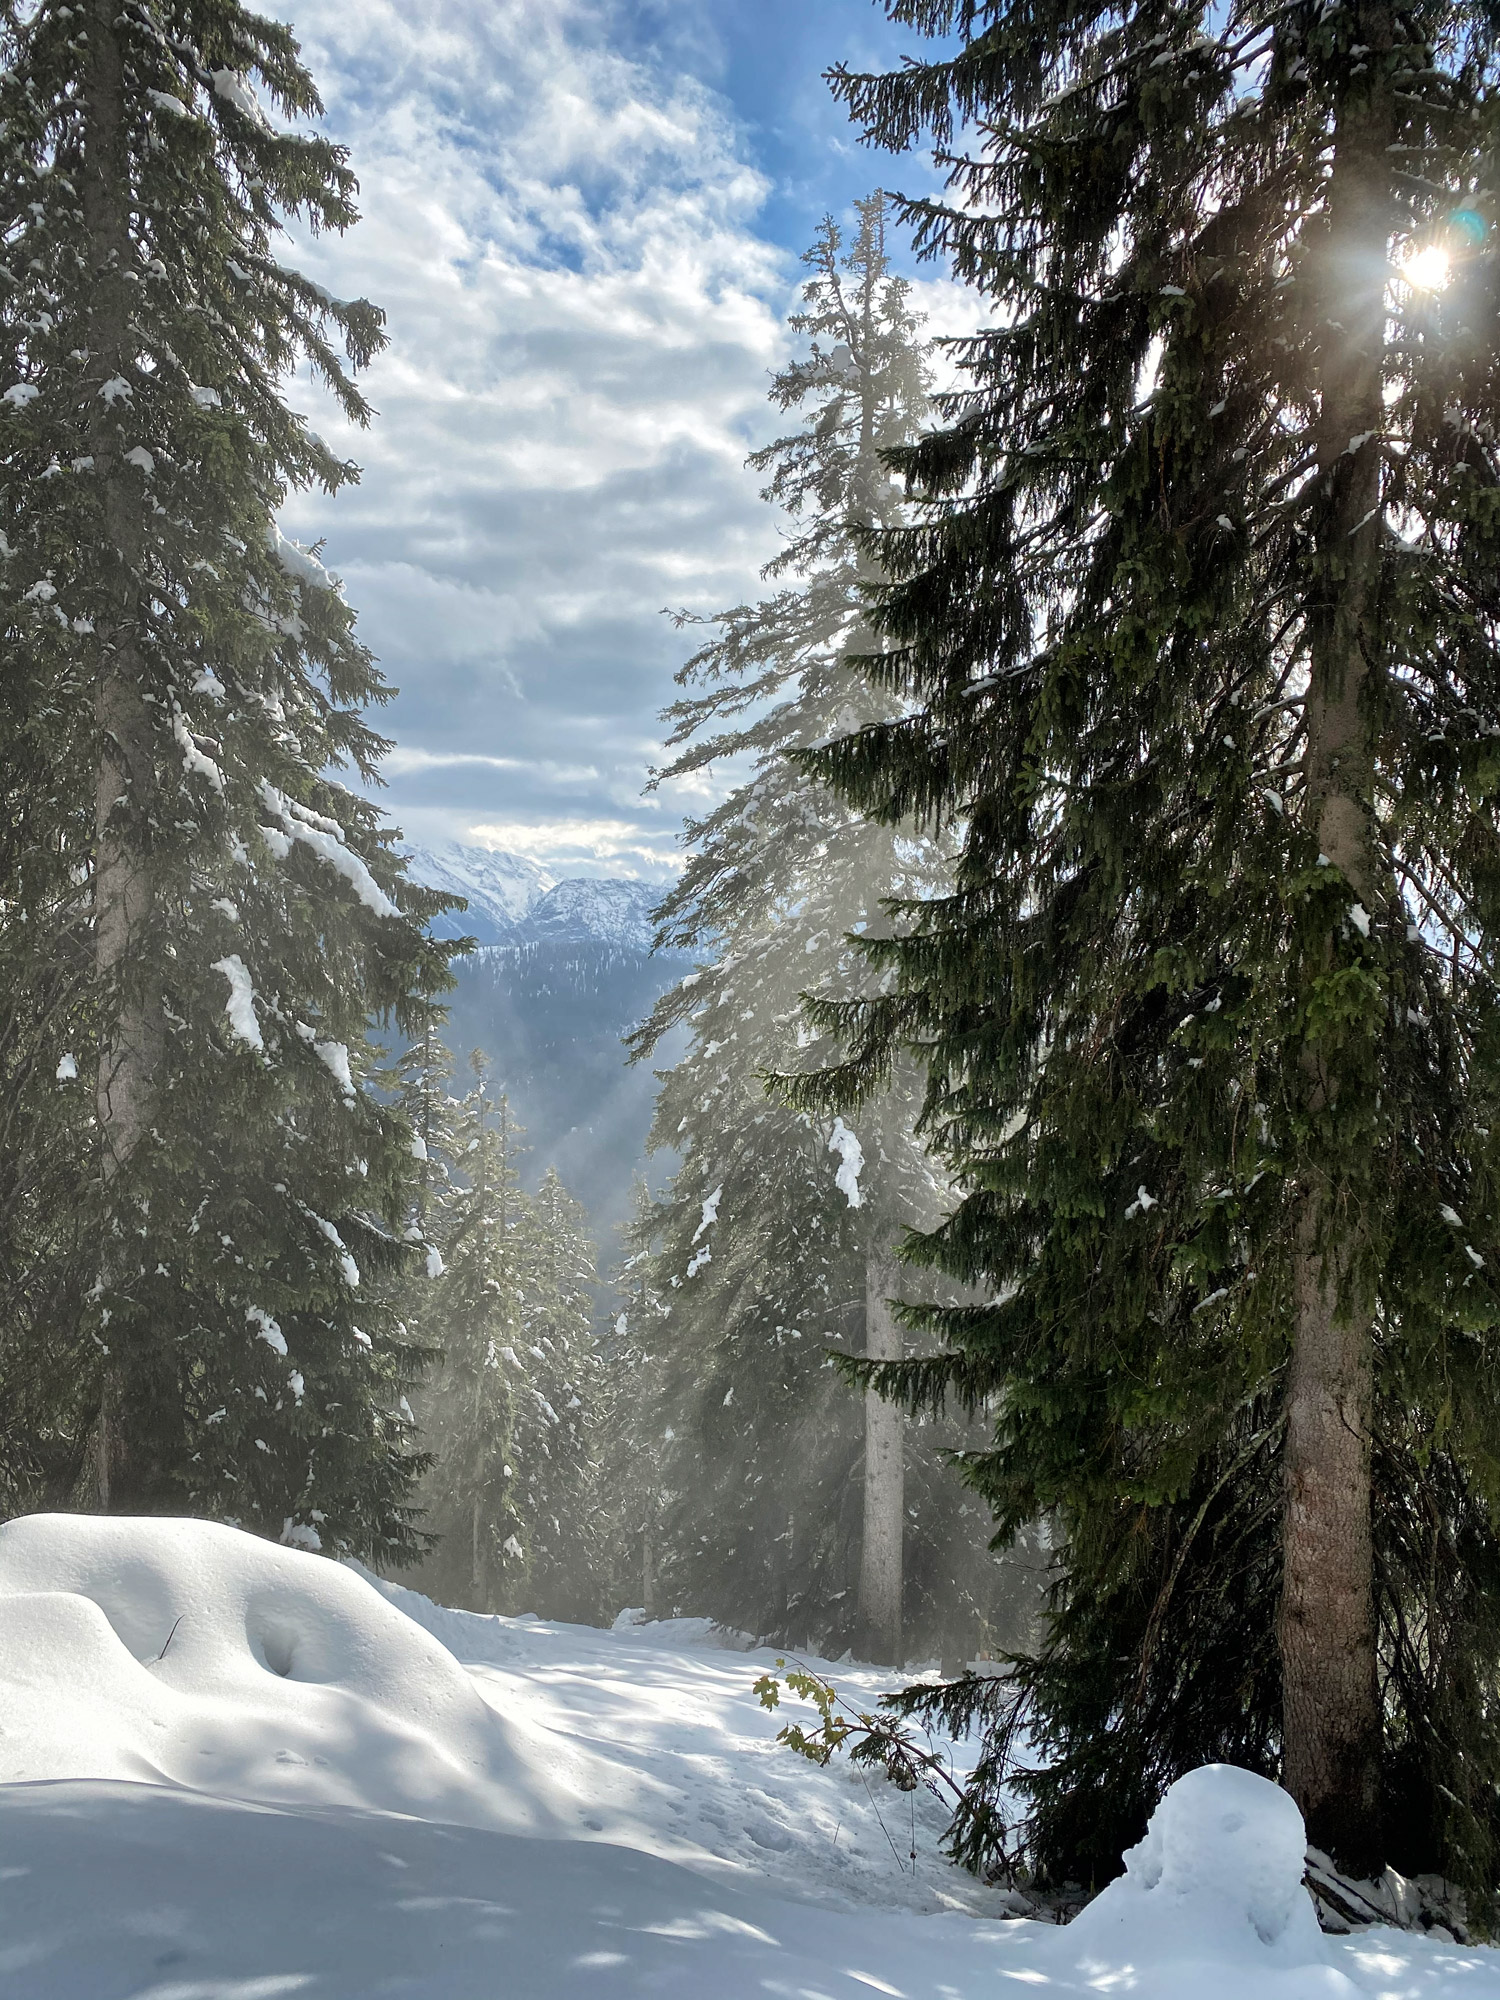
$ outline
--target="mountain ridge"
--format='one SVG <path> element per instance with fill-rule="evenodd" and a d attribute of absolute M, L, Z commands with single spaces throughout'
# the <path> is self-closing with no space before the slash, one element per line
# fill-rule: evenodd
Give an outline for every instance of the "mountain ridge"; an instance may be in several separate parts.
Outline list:
<path fill-rule="evenodd" d="M 433 922 L 434 936 L 475 936 L 479 948 L 454 963 L 455 987 L 447 999 L 443 1040 L 454 1061 L 453 1089 L 463 1090 L 469 1053 L 482 1048 L 493 1065 L 494 1088 L 505 1090 L 526 1136 L 528 1185 L 552 1164 L 590 1215 L 603 1269 L 615 1261 L 617 1228 L 630 1212 L 632 1181 L 647 1172 L 659 1181 L 667 1163 L 648 1164 L 645 1148 L 658 1084 L 652 1065 L 628 1065 L 621 1035 L 650 1012 L 658 997 L 690 968 L 691 958 L 680 952 L 652 953 L 652 910 L 667 886 L 630 877 L 556 876 L 528 858 L 451 843 L 403 846 L 413 880 L 467 897 L 469 908 Z M 675 1041 L 658 1059 L 675 1060 Z"/>
<path fill-rule="evenodd" d="M 649 953 L 654 932 L 650 914 L 667 890 L 664 884 L 623 877 L 556 875 L 527 857 L 450 842 L 427 844 L 405 842 L 402 847 L 413 880 L 466 898 L 468 909 L 435 919 L 431 928 L 437 937 L 474 936 L 481 947 L 517 946 L 547 942 L 605 943 Z"/>

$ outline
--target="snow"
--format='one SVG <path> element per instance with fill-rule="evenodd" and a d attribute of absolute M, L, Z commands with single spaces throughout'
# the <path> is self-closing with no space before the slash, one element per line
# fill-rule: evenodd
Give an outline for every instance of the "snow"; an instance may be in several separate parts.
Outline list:
<path fill-rule="evenodd" d="M 251 976 L 238 954 L 232 954 L 214 963 L 211 969 L 222 973 L 228 982 L 229 994 L 225 1009 L 232 1033 L 251 1048 L 261 1051 L 265 1045 L 254 1007 L 254 992 Z"/>
<path fill-rule="evenodd" d="M 351 1289 L 359 1287 L 361 1280 L 357 1264 L 344 1243 L 338 1230 L 334 1224 L 309 1210 L 308 1214 L 320 1232 L 339 1254 L 341 1273 Z"/>
<path fill-rule="evenodd" d="M 829 1143 L 829 1150 L 839 1153 L 840 1163 L 836 1175 L 836 1187 L 845 1195 L 848 1207 L 859 1208 L 864 1200 L 858 1180 L 864 1164 L 862 1147 L 855 1134 L 846 1126 L 841 1118 L 836 1117 Z"/>
<path fill-rule="evenodd" d="M 335 581 L 316 555 L 284 535 L 278 524 L 271 522 L 267 532 L 267 542 L 282 568 L 300 584 L 328 591 L 336 590 Z"/>
<path fill-rule="evenodd" d="M 400 915 L 398 907 L 380 888 L 364 861 L 345 845 L 341 828 L 334 822 L 312 812 L 285 797 L 265 779 L 258 790 L 266 809 L 281 820 L 283 831 L 261 827 L 261 834 L 278 858 L 286 858 L 293 840 L 307 845 L 349 882 L 360 902 L 377 916 L 390 917 Z"/>
<path fill-rule="evenodd" d="M 203 777 L 218 794 L 223 795 L 225 789 L 223 775 L 217 764 L 198 747 L 179 711 L 174 710 L 172 721 L 173 734 L 182 756 L 184 768 L 191 774 Z"/>
<path fill-rule="evenodd" d="M 629 878 L 565 877 L 560 880 L 529 858 L 450 842 L 427 846 L 409 845 L 403 849 L 413 880 L 467 898 L 467 910 L 436 920 L 435 929 L 443 936 L 474 935 L 483 946 L 543 943 L 605 942 L 642 951 L 649 950 L 653 933 L 652 910 L 663 894 L 663 885 Z"/>
<path fill-rule="evenodd" d="M 663 894 L 661 886 L 637 880 L 579 877 L 560 880 L 530 906 L 527 914 L 526 941 L 548 938 L 576 942 L 598 940 L 649 950 L 653 930 L 651 912 Z"/>
<path fill-rule="evenodd" d="M 701 1203 L 701 1219 L 691 1240 L 695 1245 L 706 1231 L 717 1221 L 719 1205 L 723 1191 L 722 1183 Z"/>
<path fill-rule="evenodd" d="M 553 884 L 553 878 L 536 863 L 523 857 L 447 842 L 429 846 L 407 845 L 402 849 L 412 878 L 422 884 L 467 898 L 470 909 L 451 920 L 453 932 L 477 935 L 482 942 L 508 941 L 516 924 L 524 918 L 531 907 Z"/>
<path fill-rule="evenodd" d="M 1293 1963 L 1318 1956 L 1320 1936 L 1312 1903 L 1302 1886 L 1306 1839 L 1300 1812 L 1289 1795 L 1265 1779 L 1229 1766 L 1207 1766 L 1187 1774 L 1171 1787 L 1153 1815 L 1145 1839 L 1125 1856 L 1126 1872 L 1074 1920 L 1073 1936 L 1116 1954 L 1123 1948 L 1136 1958 L 1167 1936 L 1179 1956 L 1185 1947 L 1210 1959 L 1230 1940 L 1238 1956 L 1269 1970 L 1273 1959 Z"/>
<path fill-rule="evenodd" d="M 1382 1928 L 1324 1938 L 1302 1885 L 1303 1831 L 1293 1802 L 1266 1781 L 1223 1766 L 1194 1772 L 1170 1790 L 1120 1877 L 1068 1928 L 999 1919 L 1006 1901 L 937 1854 L 942 1809 L 836 1764 L 817 1770 L 780 1747 L 751 1684 L 776 1658 L 694 1619 L 649 1624 L 630 1611 L 610 1631 L 454 1612 L 315 1553 L 317 1526 L 288 1519 L 280 1545 L 206 1522 L 33 1515 L 0 1526 L 0 1961 L 8 2000 L 362 2000 L 380 1993 L 444 2000 L 501 1992 L 533 2000 L 624 2000 L 627 1995 L 806 2000 L 982 2000 L 1033 1987 L 1055 2000 L 1118 1993 L 1163 2000 L 1500 2000 L 1500 1954 Z M 874 1668 L 822 1667 L 855 1700 L 868 1705 L 884 1681 Z"/>
<path fill-rule="evenodd" d="M 0 399 L 18 409 L 23 409 L 39 397 L 41 391 L 37 385 L 23 382 L 12 385 L 8 388 Z"/>
<path fill-rule="evenodd" d="M 285 1358 L 288 1352 L 286 1340 L 278 1322 L 269 1314 L 262 1309 L 252 1305 L 246 1307 L 245 1320 L 256 1328 L 257 1336 L 267 1344 L 280 1356 Z"/>
<path fill-rule="evenodd" d="M 314 1053 L 333 1076 L 346 1100 L 351 1103 L 355 1101 L 356 1091 L 351 1071 L 348 1049 L 343 1043 L 331 1041 L 314 1041 Z"/>

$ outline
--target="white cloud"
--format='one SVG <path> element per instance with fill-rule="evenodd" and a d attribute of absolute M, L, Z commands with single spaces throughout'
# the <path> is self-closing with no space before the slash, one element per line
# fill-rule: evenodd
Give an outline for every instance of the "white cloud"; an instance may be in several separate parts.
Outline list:
<path fill-rule="evenodd" d="M 466 834 L 471 844 L 545 863 L 554 873 L 589 873 L 667 879 L 676 872 L 677 857 L 671 828 L 663 828 L 658 836 L 631 820 L 553 818 L 543 823 L 512 822 L 474 823 Z"/>
<path fill-rule="evenodd" d="M 582 0 L 489 0 L 482 8 L 456 0 L 298 0 L 294 22 L 329 108 L 325 128 L 351 149 L 365 220 L 346 238 L 298 244 L 297 261 L 341 294 L 365 293 L 387 308 L 392 346 L 370 371 L 366 389 L 381 413 L 371 433 L 351 435 L 309 386 L 296 395 L 327 438 L 366 466 L 362 487 L 336 500 L 302 495 L 288 511 L 288 528 L 305 541 L 320 535 L 400 698 L 378 721 L 402 746 L 390 766 L 392 815 L 422 837 L 471 838 L 500 826 L 521 853 L 584 849 L 617 867 L 638 849 L 642 872 L 660 873 L 672 832 L 655 802 L 638 800 L 682 643 L 659 613 L 665 604 L 711 609 L 742 597 L 775 544 L 775 524 L 742 460 L 768 430 L 767 374 L 784 352 L 783 316 L 798 273 L 754 228 L 764 191 L 718 98 L 695 82 L 623 59 Z"/>
<path fill-rule="evenodd" d="M 600 775 L 596 766 L 569 766 L 475 753 L 431 751 L 398 743 L 385 759 L 384 768 L 386 775 L 408 775 L 416 772 L 473 768 L 508 773 L 532 770 L 542 773 L 556 786 L 584 785 L 596 782 Z"/>

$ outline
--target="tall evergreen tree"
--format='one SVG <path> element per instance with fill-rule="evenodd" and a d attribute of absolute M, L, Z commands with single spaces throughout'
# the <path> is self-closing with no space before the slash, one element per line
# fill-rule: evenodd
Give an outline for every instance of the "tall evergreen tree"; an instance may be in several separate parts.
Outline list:
<path fill-rule="evenodd" d="M 506 1570 L 510 1609 L 532 1609 L 549 1616 L 588 1620 L 598 1615 L 602 1543 L 596 1455 L 603 1366 L 595 1335 L 595 1253 L 586 1214 L 549 1165 L 532 1200 L 534 1252 L 529 1280 L 521 1361 L 526 1374 L 518 1387 L 513 1451 L 517 1468 L 514 1530 L 522 1551 L 515 1568 Z"/>
<path fill-rule="evenodd" d="M 661 1294 L 653 1248 L 655 1202 L 646 1180 L 638 1178 L 633 1188 L 631 1217 L 622 1227 L 625 1253 L 610 1278 L 613 1318 L 601 1348 L 601 1393 L 598 1414 L 598 1483 L 603 1502 L 604 1553 L 600 1569 L 604 1605 L 613 1614 L 626 1607 L 641 1609 L 647 1618 L 656 1618 L 671 1601 L 661 1588 L 662 1526 L 668 1488 L 668 1456 L 676 1435 L 665 1409 L 664 1375 L 671 1361 L 664 1323 L 670 1316 L 670 1301 Z"/>
<path fill-rule="evenodd" d="M 49 794 L 47 748 L 52 732 L 46 702 L 30 700 L 29 657 L 6 652 L 5 671 L 15 670 L 12 698 L 0 697 L 0 1066 L 0 1518 L 36 1506 L 65 1506 L 86 1477 L 93 1350 L 83 1329 L 83 1296 L 91 1282 L 86 1224 L 89 1138 L 86 1101 L 62 1027 L 90 955 L 88 890 L 54 862 L 60 802 Z"/>
<path fill-rule="evenodd" d="M 963 349 L 968 384 L 902 463 L 925 512 L 871 545 L 889 572 L 872 675 L 902 710 L 805 760 L 877 819 L 959 826 L 964 845 L 954 894 L 907 910 L 907 936 L 869 948 L 894 990 L 820 1018 L 854 1038 L 835 1096 L 878 1082 L 903 1046 L 930 1063 L 927 1124 L 965 1195 L 921 1255 L 993 1302 L 936 1315 L 950 1351 L 886 1373 L 912 1404 L 996 1398 L 994 1447 L 969 1468 L 1004 1530 L 1049 1511 L 1065 1526 L 1071 1570 L 1045 1650 L 1016 1684 L 1051 1768 L 1033 1781 L 1042 1850 L 1066 1872 L 1116 1851 L 1182 1757 L 1224 1754 L 1282 1773 L 1316 1842 L 1362 1873 L 1389 1852 L 1487 1884 L 1496 1851 L 1496 1396 L 1495 864 L 1500 707 L 1495 43 L 1491 11 L 1449 1 L 1020 8 L 1005 0 L 890 0 L 890 16 L 960 46 L 893 75 L 834 78 L 867 135 L 894 148 L 973 131 L 973 151 L 947 158 L 956 198 L 906 203 L 922 246 L 984 292 L 993 326 Z"/>
<path fill-rule="evenodd" d="M 520 1178 L 524 1136 L 503 1093 L 492 1090 L 487 1056 L 476 1050 L 470 1058 L 475 1082 L 460 1104 L 428 1112 L 433 1189 L 422 1233 L 434 1238 L 436 1282 L 411 1287 L 408 1312 L 423 1341 L 441 1357 L 415 1403 L 422 1436 L 433 1460 L 421 1492 L 425 1528 L 438 1539 L 422 1578 L 436 1594 L 472 1609 L 591 1617 L 597 1606 L 597 1565 L 591 1428 L 600 1362 L 593 1340 L 593 1253 L 582 1210 L 549 1167 L 534 1198 Z M 413 1087 L 418 1098 L 431 1096 L 430 1072 L 424 1064 Z"/>
<path fill-rule="evenodd" d="M 375 307 L 338 301 L 275 257 L 281 217 L 340 231 L 354 219 L 355 182 L 340 148 L 283 124 L 321 109 L 290 30 L 230 0 L 9 1 L 0 11 L 0 346 L 0 599 L 8 747 L 23 746 L 25 834 L 4 882 L 4 955 L 22 961 L 30 1034 L 7 1051 L 7 1084 L 36 1119 L 75 1136 L 93 1188 L 80 1234 L 95 1262 L 82 1329 L 97 1359 L 80 1390 L 95 1449 L 97 1505 L 198 1510 L 389 1559 L 412 1547 L 405 1502 L 417 1463 L 401 1398 L 420 1358 L 402 1338 L 390 1306 L 414 1166 L 406 1120 L 366 1090 L 373 1019 L 416 1034 L 446 980 L 445 953 L 422 929 L 444 900 L 409 885 L 374 805 L 333 776 L 342 766 L 372 784 L 383 748 L 363 712 L 387 694 L 334 579 L 275 524 L 287 491 L 317 483 L 330 493 L 356 475 L 281 400 L 282 379 L 306 361 L 356 422 L 369 415 L 352 377 L 384 340 Z"/>
<path fill-rule="evenodd" d="M 441 1539 L 426 1568 L 435 1590 L 475 1610 L 499 1609 L 511 1520 L 512 1446 L 515 1400 L 506 1361 L 521 1341 L 533 1246 L 532 1217 L 519 1175 L 520 1137 L 505 1096 L 490 1094 L 487 1059 L 478 1051 L 470 1058 L 475 1083 L 453 1110 L 445 1136 L 452 1162 L 433 1158 L 442 1179 L 427 1227 L 439 1247 L 433 1266 L 441 1271 L 414 1306 L 423 1336 L 442 1356 L 417 1405 L 422 1431 L 434 1459 L 422 1492 L 427 1511 L 425 1525 Z"/>
<path fill-rule="evenodd" d="M 873 568 L 860 534 L 898 523 L 905 503 L 883 453 L 915 435 L 928 408 L 919 325 L 885 255 L 883 195 L 858 204 L 858 228 L 848 245 L 830 218 L 810 253 L 802 308 L 789 322 L 809 347 L 774 378 L 772 400 L 800 421 L 750 460 L 794 528 L 766 575 L 780 586 L 766 600 L 727 611 L 678 677 L 690 691 L 669 712 L 675 757 L 662 777 L 682 778 L 730 756 L 748 760 L 753 774 L 687 835 L 691 852 L 681 880 L 659 912 L 662 943 L 708 954 L 699 969 L 668 992 L 634 1043 L 643 1054 L 681 1024 L 691 1030 L 689 1051 L 663 1079 L 652 1142 L 685 1155 L 668 1195 L 636 1241 L 654 1252 L 656 1289 L 671 1311 L 656 1327 L 662 1397 L 645 1416 L 654 1450 L 670 1430 L 661 1576 L 675 1599 L 756 1632 L 844 1645 L 899 1661 L 903 1620 L 926 1642 L 974 1650 L 977 1608 L 993 1581 L 982 1533 L 958 1530 L 962 1492 L 935 1478 L 934 1431 L 906 1439 L 899 1414 L 872 1401 L 869 1426 L 827 1352 L 899 1354 L 901 1336 L 884 1303 L 894 1287 L 891 1249 L 906 1225 L 936 1219 L 943 1190 L 912 1128 L 917 1101 L 910 1078 L 865 1107 L 856 1123 L 805 1117 L 767 1098 L 765 1072 L 815 1058 L 800 1009 L 801 992 L 854 976 L 849 933 L 885 928 L 884 897 L 929 895 L 947 883 L 942 848 L 904 826 L 872 827 L 802 772 L 789 754 L 894 713 L 850 660 L 870 644 L 862 606 Z"/>

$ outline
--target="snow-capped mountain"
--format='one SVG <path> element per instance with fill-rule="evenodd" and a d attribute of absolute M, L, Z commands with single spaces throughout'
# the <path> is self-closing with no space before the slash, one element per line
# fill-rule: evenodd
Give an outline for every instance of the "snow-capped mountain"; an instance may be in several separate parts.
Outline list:
<path fill-rule="evenodd" d="M 468 909 L 437 920 L 433 928 L 439 936 L 475 936 L 481 945 L 519 945 L 544 942 L 604 943 L 649 951 L 652 931 L 650 911 L 663 892 L 660 885 L 633 880 L 596 877 L 556 877 L 539 864 L 524 857 L 449 842 L 405 847 L 411 873 L 418 882 L 466 897 Z"/>
<path fill-rule="evenodd" d="M 440 937 L 475 936 L 480 949 L 455 963 L 456 987 L 448 998 L 444 1039 L 454 1059 L 456 1089 L 463 1089 L 468 1053 L 483 1048 L 528 1137 L 533 1178 L 551 1163 L 591 1214 L 606 1265 L 614 1255 L 613 1227 L 629 1210 L 632 1178 L 641 1171 L 657 1081 L 651 1065 L 627 1066 L 621 1034 L 649 1013 L 655 1001 L 692 963 L 683 953 L 651 954 L 651 910 L 664 892 L 661 884 L 615 878 L 555 876 L 527 858 L 451 843 L 406 848 L 414 879 L 468 898 L 468 909 L 438 920 L 433 928 Z"/>
<path fill-rule="evenodd" d="M 412 877 L 424 885 L 466 897 L 469 909 L 435 920 L 435 934 L 451 937 L 473 934 L 484 943 L 511 942 L 513 931 L 534 904 L 551 887 L 554 878 L 534 862 L 522 857 L 443 841 L 429 846 L 408 843 L 403 847 Z"/>
<path fill-rule="evenodd" d="M 595 940 L 649 950 L 653 929 L 650 913 L 665 892 L 660 885 L 638 881 L 604 878 L 564 878 L 535 901 L 528 912 L 525 925 L 533 939 L 549 938 L 577 942 Z"/>

